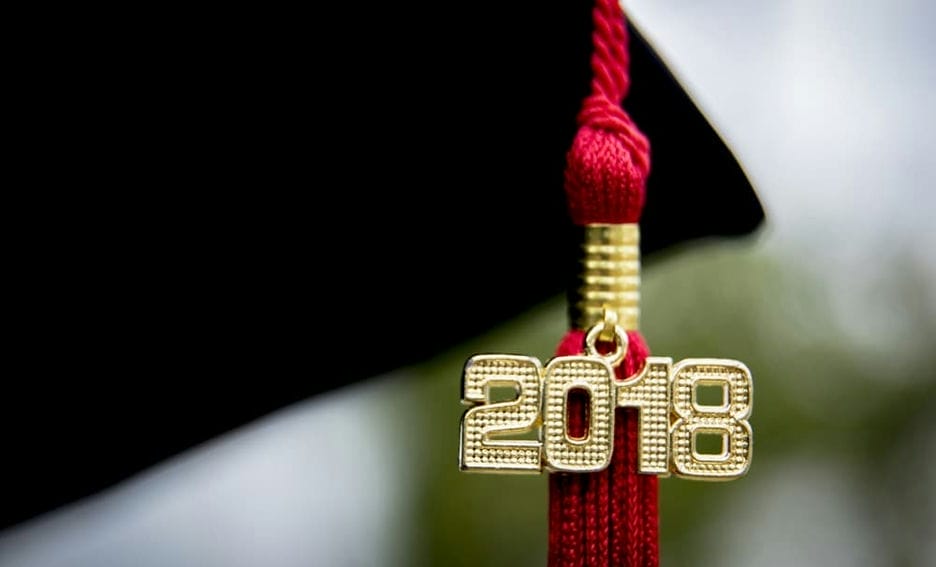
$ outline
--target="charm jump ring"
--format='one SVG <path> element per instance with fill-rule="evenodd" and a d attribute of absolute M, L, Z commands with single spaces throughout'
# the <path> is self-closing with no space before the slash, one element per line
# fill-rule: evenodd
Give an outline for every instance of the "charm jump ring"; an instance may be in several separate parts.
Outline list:
<path fill-rule="evenodd" d="M 610 353 L 604 355 L 598 352 L 597 347 L 597 343 L 605 328 L 605 322 L 599 322 L 590 329 L 585 338 L 585 345 L 586 353 L 590 356 L 596 356 L 604 358 L 612 367 L 618 366 L 625 356 L 628 348 L 629 340 L 626 331 L 619 325 L 614 325 L 613 330 L 614 340 L 616 348 Z"/>

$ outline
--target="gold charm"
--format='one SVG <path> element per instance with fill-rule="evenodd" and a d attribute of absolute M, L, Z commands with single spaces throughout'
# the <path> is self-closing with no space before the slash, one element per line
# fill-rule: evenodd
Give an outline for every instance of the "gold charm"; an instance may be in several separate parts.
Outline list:
<path fill-rule="evenodd" d="M 612 369 L 622 361 L 627 348 L 627 335 L 621 326 L 612 326 L 617 349 L 606 356 L 598 353 L 595 345 L 602 333 L 607 332 L 607 323 L 598 323 L 586 335 L 586 355 L 554 357 L 544 368 L 537 358 L 514 355 L 477 355 L 467 361 L 463 377 L 463 402 L 475 405 L 463 415 L 461 430 L 460 467 L 464 471 L 538 473 L 545 469 L 556 472 L 595 472 L 608 467 L 613 450 L 614 408 L 630 406 L 639 410 L 639 471 L 645 474 L 674 475 L 701 480 L 730 480 L 744 475 L 750 466 L 753 432 L 747 420 L 751 413 L 753 390 L 752 374 L 742 362 L 726 359 L 686 359 L 674 365 L 669 357 L 648 357 L 640 373 L 618 382 Z M 582 439 L 568 435 L 567 408 L 569 391 L 580 388 L 589 392 L 587 435 Z M 488 392 L 494 386 L 514 387 L 516 399 L 492 403 Z M 720 404 L 701 403 L 698 391 L 702 388 L 721 388 Z M 721 440 L 720 450 L 701 451 L 698 438 L 704 435 Z M 540 439 L 503 439 L 504 435 L 529 433 L 537 429 Z"/>
<path fill-rule="evenodd" d="M 570 316 L 575 327 L 589 329 L 585 341 L 586 355 L 555 357 L 544 367 L 537 358 L 514 355 L 478 355 L 469 359 L 464 368 L 462 402 L 475 406 L 466 411 L 461 422 L 460 467 L 464 471 L 537 473 L 545 469 L 556 472 L 591 472 L 603 470 L 610 464 L 613 448 L 615 408 L 629 407 L 638 409 L 639 472 L 704 480 L 729 480 L 745 475 L 752 456 L 753 431 L 748 420 L 752 410 L 753 380 L 745 364 L 731 359 L 685 359 L 674 365 L 670 357 L 648 357 L 638 374 L 618 382 L 614 370 L 624 358 L 629 344 L 625 328 L 636 328 L 639 315 L 639 227 L 635 224 L 597 224 L 584 227 L 580 275 L 570 300 Z M 569 436 L 567 420 L 569 392 L 580 388 L 588 393 L 588 425 L 584 439 Z M 491 387 L 513 388 L 514 399 L 492 402 Z M 615 341 L 616 347 L 612 353 L 600 354 L 596 346 L 599 341 Z M 703 390 L 718 394 L 713 400 L 701 400 Z M 539 439 L 508 438 L 535 432 Z"/>

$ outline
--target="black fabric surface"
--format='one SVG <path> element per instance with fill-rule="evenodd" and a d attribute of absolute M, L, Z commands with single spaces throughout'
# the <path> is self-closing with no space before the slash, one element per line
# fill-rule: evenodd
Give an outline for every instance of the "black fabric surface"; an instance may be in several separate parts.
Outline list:
<path fill-rule="evenodd" d="M 95 492 L 184 449 L 295 401 L 427 359 L 563 291 L 572 243 L 562 187 L 564 157 L 575 131 L 575 115 L 589 84 L 590 4 L 478 3 L 433 5 L 429 20 L 421 19 L 425 7 L 390 5 L 316 8 L 316 13 L 161 14 L 156 25 L 110 32 L 63 92 L 81 134 L 66 139 L 69 151 L 51 160 L 68 196 L 39 199 L 33 206 L 42 221 L 23 236 L 31 246 L 20 269 L 11 270 L 17 292 L 3 413 L 3 526 L 13 524 Z M 644 257 L 695 238 L 749 234 L 764 218 L 757 197 L 731 153 L 639 35 L 633 44 L 632 93 L 625 105 L 651 140 L 653 165 L 642 232 Z M 352 356 L 357 365 L 323 373 L 317 360 L 328 354 Z M 458 324 L 433 325 L 441 314 L 458 316 Z M 378 338 L 360 334 L 373 320 L 381 331 Z"/>

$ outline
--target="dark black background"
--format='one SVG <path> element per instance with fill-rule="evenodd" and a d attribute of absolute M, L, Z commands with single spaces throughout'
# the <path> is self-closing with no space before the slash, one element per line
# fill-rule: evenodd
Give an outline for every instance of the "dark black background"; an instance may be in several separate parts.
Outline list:
<path fill-rule="evenodd" d="M 66 35 L 56 52 L 41 103 L 49 102 L 37 151 L 46 152 L 35 175 L 51 187 L 32 188 L 9 265 L 11 328 L 3 405 L 3 525 L 8 526 L 107 486 L 168 456 L 287 404 L 427 358 L 562 292 L 573 239 L 562 189 L 564 157 L 575 131 L 575 117 L 589 82 L 590 4 L 479 3 L 329 8 L 313 13 L 257 12 L 134 12 L 112 26 L 99 24 Z M 753 190 L 726 147 L 643 40 L 632 42 L 632 93 L 624 105 L 651 140 L 653 162 L 642 234 L 645 257 L 698 237 L 747 234 L 764 217 Z M 330 355 L 352 355 L 358 365 L 322 373 L 321 358 Z"/>

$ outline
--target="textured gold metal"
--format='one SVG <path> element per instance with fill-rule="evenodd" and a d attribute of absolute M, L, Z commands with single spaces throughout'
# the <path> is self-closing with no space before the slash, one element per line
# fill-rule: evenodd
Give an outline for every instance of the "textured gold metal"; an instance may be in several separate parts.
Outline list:
<path fill-rule="evenodd" d="M 648 357 L 642 370 L 636 375 L 622 382 L 617 382 L 615 388 L 616 406 L 639 408 L 639 473 L 668 475 L 669 453 L 669 378 L 672 359 L 665 357 Z"/>
<path fill-rule="evenodd" d="M 667 475 L 670 471 L 681 477 L 703 480 L 730 480 L 745 475 L 750 466 L 754 433 L 748 421 L 752 411 L 753 381 L 749 370 L 742 362 L 726 359 L 687 359 L 674 364 L 668 357 L 648 357 L 640 372 L 624 381 L 616 381 L 613 366 L 621 361 L 628 347 L 626 332 L 619 326 L 613 327 L 617 349 L 608 355 L 599 355 L 595 342 L 613 317 L 593 325 L 586 336 L 586 355 L 555 357 L 544 368 L 537 358 L 506 354 L 476 355 L 467 361 L 463 376 L 462 402 L 473 405 L 462 417 L 459 462 L 463 471 L 537 473 L 543 470 L 567 472 L 593 472 L 607 468 L 613 452 L 614 416 L 616 407 L 638 408 L 639 473 Z M 567 417 L 569 392 L 580 387 L 589 393 L 588 426 L 585 438 L 573 438 L 568 435 Z M 720 436 L 722 451 L 715 454 L 699 451 L 699 435 Z M 718 404 L 701 403 L 698 390 L 707 386 L 723 389 Z M 517 392 L 514 400 L 491 402 L 491 387 L 506 387 Z M 523 434 L 539 429 L 539 440 L 502 438 L 506 436 Z"/>
<path fill-rule="evenodd" d="M 751 414 L 753 398 L 753 380 L 749 370 L 742 362 L 726 359 L 686 359 L 677 363 L 672 370 L 671 387 L 672 410 L 676 418 L 670 429 L 673 472 L 679 476 L 702 480 L 730 480 L 745 475 L 751 462 L 753 434 L 748 419 Z M 698 402 L 696 391 L 697 387 L 724 384 L 725 394 L 722 405 L 703 405 Z M 700 453 L 696 447 L 696 439 L 699 434 L 721 435 L 723 439 L 723 453 L 714 455 Z"/>
<path fill-rule="evenodd" d="M 513 355 L 476 355 L 468 360 L 464 369 L 462 402 L 478 405 L 467 410 L 462 419 L 461 427 L 460 468 L 466 471 L 510 472 L 539 472 L 541 468 L 541 444 L 540 440 L 494 439 L 492 435 L 522 434 L 539 427 L 542 366 L 537 358 Z M 516 387 L 517 398 L 511 401 L 490 403 L 489 389 L 494 386 Z"/>
<path fill-rule="evenodd" d="M 628 330 L 638 329 L 639 311 L 640 253 L 639 248 L 639 228 L 637 224 L 595 224 L 582 227 L 581 254 L 577 281 L 572 287 L 569 312 L 571 324 L 577 328 L 586 329 L 603 320 L 603 312 L 606 308 L 614 311 L 617 315 L 621 326 Z"/>
<path fill-rule="evenodd" d="M 544 434 L 543 455 L 547 468 L 554 471 L 577 472 L 590 472 L 602 470 L 609 465 L 613 449 L 614 413 L 612 390 L 614 371 L 604 358 L 590 356 L 569 356 L 555 358 L 547 364 L 545 371 L 544 390 Z M 589 392 L 588 425 L 586 438 L 576 439 L 569 436 L 566 420 L 569 392 L 578 387 Z"/>

